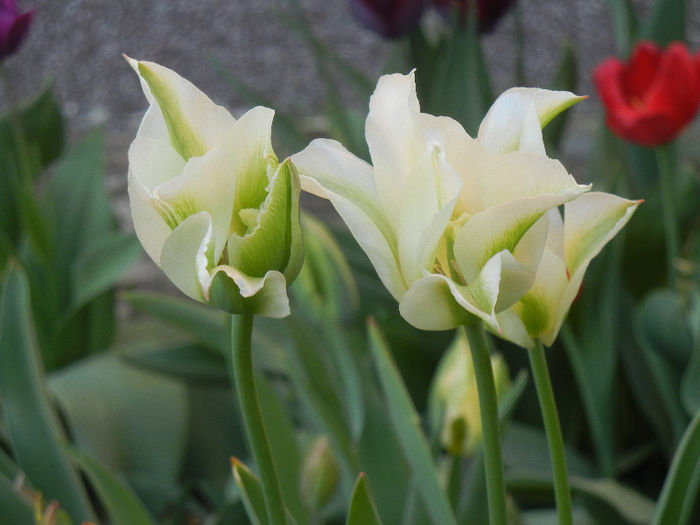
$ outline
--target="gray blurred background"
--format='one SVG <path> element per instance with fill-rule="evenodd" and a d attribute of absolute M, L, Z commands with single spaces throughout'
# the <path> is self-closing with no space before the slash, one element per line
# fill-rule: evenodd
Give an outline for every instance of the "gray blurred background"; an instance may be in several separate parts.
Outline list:
<path fill-rule="evenodd" d="M 323 89 L 311 53 L 301 40 L 279 22 L 290 5 L 287 0 L 20 0 L 21 8 L 37 7 L 36 20 L 23 47 L 6 64 L 18 92 L 30 97 L 52 81 L 68 122 L 70 135 L 74 139 L 97 125 L 107 130 L 109 184 L 117 214 L 125 229 L 131 229 L 126 198 L 126 153 L 146 106 L 137 78 L 120 55 L 125 53 L 135 58 L 151 60 L 176 70 L 237 116 L 248 108 L 211 64 L 216 57 L 232 72 L 275 102 L 275 107 L 308 118 L 319 114 L 323 101 Z M 579 93 L 592 95 L 591 99 L 573 109 L 578 118 L 571 119 L 563 155 L 567 166 L 575 174 L 574 166 L 585 158 L 590 131 L 597 125 L 600 108 L 590 81 L 592 67 L 615 51 L 610 13 L 607 0 L 520 0 L 524 29 L 527 85 L 544 86 L 551 79 L 565 41 L 573 41 L 579 62 Z M 350 13 L 348 0 L 299 0 L 316 35 L 342 57 L 356 65 L 374 79 L 382 72 L 392 44 L 361 26 Z M 516 50 L 514 16 L 512 10 L 501 19 L 494 31 L 482 39 L 496 93 L 513 85 Z M 700 49 L 700 1 L 689 0 L 687 26 L 691 50 Z M 651 1 L 634 1 L 645 14 Z M 349 97 L 348 104 L 358 104 Z"/>

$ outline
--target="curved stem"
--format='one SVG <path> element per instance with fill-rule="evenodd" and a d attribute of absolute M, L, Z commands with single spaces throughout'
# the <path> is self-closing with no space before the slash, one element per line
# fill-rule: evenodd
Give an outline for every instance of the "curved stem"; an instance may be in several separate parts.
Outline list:
<path fill-rule="evenodd" d="M 662 204 L 662 211 L 664 231 L 666 243 L 666 253 L 668 284 L 672 287 L 676 287 L 676 259 L 679 253 L 679 237 L 677 220 L 675 210 L 677 199 L 675 182 L 674 178 L 675 174 L 671 166 L 670 152 L 668 146 L 658 146 L 655 150 L 658 168 L 660 175 L 660 184 Z"/>
<path fill-rule="evenodd" d="M 542 344 L 538 342 L 536 346 L 529 350 L 529 357 L 546 432 L 553 473 L 555 498 L 560 525 L 572 525 L 572 507 L 563 440 L 552 387 Z"/>
<path fill-rule="evenodd" d="M 490 355 L 485 333 L 481 323 L 465 326 L 472 357 L 477 385 L 482 426 L 485 468 L 486 473 L 487 496 L 489 511 L 489 520 L 491 525 L 506 525 L 506 498 L 503 465 L 502 461 L 497 398 Z"/>
<path fill-rule="evenodd" d="M 267 511 L 270 523 L 286 525 L 287 521 L 284 502 L 278 476 L 273 459 L 269 440 L 265 428 L 255 383 L 251 344 L 254 315 L 250 314 L 232 316 L 231 335 L 232 365 L 236 389 L 248 440 L 259 471 Z"/>

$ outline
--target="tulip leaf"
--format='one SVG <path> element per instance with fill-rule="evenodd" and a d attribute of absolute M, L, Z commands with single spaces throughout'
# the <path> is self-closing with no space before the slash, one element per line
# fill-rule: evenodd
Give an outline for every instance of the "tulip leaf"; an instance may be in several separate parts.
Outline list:
<path fill-rule="evenodd" d="M 226 371 L 226 363 L 223 357 L 197 344 L 186 344 L 182 345 L 122 354 L 123 359 L 130 364 L 171 377 L 181 379 L 190 384 L 196 384 L 226 386 L 230 384 L 228 375 Z"/>
<path fill-rule="evenodd" d="M 664 353 L 664 348 L 660 346 L 660 341 L 652 337 L 645 325 L 648 320 L 647 311 L 658 296 L 652 294 L 636 309 L 634 317 L 634 329 L 635 337 L 638 347 L 633 358 L 635 362 L 634 366 L 640 370 L 630 372 L 629 376 L 636 375 L 630 382 L 634 392 L 639 397 L 640 405 L 648 416 L 658 434 L 669 450 L 678 442 L 687 423 L 687 418 L 683 409 L 678 386 L 681 380 L 680 372 L 673 365 Z M 655 409 L 652 404 L 646 401 L 649 396 L 653 397 L 659 406 Z"/>
<path fill-rule="evenodd" d="M 153 525 L 154 522 L 143 504 L 128 486 L 118 479 L 106 468 L 94 459 L 74 447 L 67 446 L 67 450 L 74 462 L 78 464 L 92 484 L 107 510 L 113 525 Z"/>
<path fill-rule="evenodd" d="M 47 498 L 56 499 L 76 521 L 93 520 L 93 512 L 83 486 L 61 447 L 65 437 L 49 403 L 37 346 L 33 333 L 30 308 L 29 285 L 26 275 L 16 265 L 12 265 L 6 277 L 0 311 L 0 397 L 3 401 L 3 413 L 12 449 L 19 465 L 26 474 L 33 486 Z"/>
<path fill-rule="evenodd" d="M 236 458 L 232 458 L 232 466 L 235 482 L 241 493 L 244 504 L 247 514 L 253 525 L 268 525 L 269 521 L 263 493 L 262 487 L 257 477 L 243 464 Z"/>
<path fill-rule="evenodd" d="M 26 497 L 19 493 L 12 481 L 0 473 L 0 515 L 3 516 L 3 522 L 7 525 L 26 525 L 34 522 L 34 515 L 32 506 Z"/>
<path fill-rule="evenodd" d="M 300 470 L 302 459 L 297 443 L 293 425 L 289 416 L 289 411 L 285 409 L 274 390 L 262 374 L 256 374 L 256 380 L 261 408 L 271 447 L 273 458 L 279 478 L 284 500 L 288 510 L 298 522 L 305 523 L 309 521 L 308 514 L 302 502 L 299 487 Z"/>
<path fill-rule="evenodd" d="M 578 63 L 574 47 L 570 41 L 566 41 L 562 53 L 559 63 L 557 67 L 555 76 L 549 85 L 549 89 L 563 91 L 575 92 L 577 84 L 577 73 Z M 546 127 L 542 129 L 545 142 L 550 147 L 554 147 L 556 152 L 559 150 L 561 141 L 566 124 L 570 116 L 571 112 L 564 112 L 548 123 Z M 549 154 L 554 157 L 553 152 Z"/>
<path fill-rule="evenodd" d="M 382 522 L 377 512 L 369 487 L 366 475 L 364 473 L 360 473 L 352 493 L 346 525 L 382 525 Z"/>
<path fill-rule="evenodd" d="M 674 457 L 660 496 L 655 516 L 652 525 L 684 525 L 688 523 L 694 505 L 696 505 L 699 497 L 700 487 L 700 411 L 695 416 L 686 430 Z"/>
<path fill-rule="evenodd" d="M 422 431 L 418 424 L 419 418 L 409 394 L 392 359 L 384 338 L 375 322 L 371 319 L 368 325 L 368 336 L 375 367 L 388 407 L 389 418 L 407 462 L 417 483 L 417 488 L 421 496 L 432 522 L 436 525 L 456 525 L 456 520 L 446 495 L 440 486 L 435 465 L 428 444 Z"/>
<path fill-rule="evenodd" d="M 230 315 L 192 300 L 170 297 L 163 294 L 147 292 L 126 292 L 122 297 L 135 307 L 169 323 L 183 330 L 192 336 L 198 341 L 223 355 L 227 355 L 230 350 L 230 338 L 226 323 Z"/>
<path fill-rule="evenodd" d="M 425 109 L 430 113 L 451 116 L 461 123 L 471 136 L 475 136 L 482 118 L 494 100 L 488 72 L 486 68 L 478 32 L 478 16 L 469 16 L 466 24 L 461 24 L 455 16 L 450 39 L 446 42 L 445 57 L 438 68 L 435 78 L 436 85 L 432 92 L 432 98 L 428 102 Z"/>
<path fill-rule="evenodd" d="M 49 385 L 60 407 L 76 444 L 110 470 L 125 476 L 138 494 L 143 498 L 157 496 L 169 497 L 180 470 L 186 445 L 189 409 L 186 387 L 182 382 L 129 365 L 116 354 L 103 354 L 83 360 L 52 374 Z"/>
<path fill-rule="evenodd" d="M 73 308 L 76 310 L 113 286 L 116 282 L 142 254 L 141 245 L 133 235 L 114 234 L 98 240 L 84 249 L 78 256 L 74 262 L 72 270 Z"/>
<path fill-rule="evenodd" d="M 608 0 L 609 7 L 612 15 L 617 52 L 618 56 L 625 58 L 629 55 L 631 49 L 632 43 L 637 40 L 638 22 L 633 3 L 629 0 Z"/>
<path fill-rule="evenodd" d="M 685 41 L 686 37 L 686 6 L 685 0 L 656 0 L 656 1 L 648 17 L 644 22 L 641 31 L 641 37 L 647 39 L 654 41 L 663 47 L 674 41 Z"/>

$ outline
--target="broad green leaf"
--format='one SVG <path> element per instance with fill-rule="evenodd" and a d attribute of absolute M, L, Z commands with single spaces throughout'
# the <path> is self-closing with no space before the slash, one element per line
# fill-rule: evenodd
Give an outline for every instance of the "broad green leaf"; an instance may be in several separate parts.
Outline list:
<path fill-rule="evenodd" d="M 232 463 L 233 473 L 236 484 L 241 492 L 242 498 L 249 518 L 253 525 L 268 525 L 269 521 L 262 488 L 258 479 L 251 471 L 236 458 L 232 458 Z"/>
<path fill-rule="evenodd" d="M 354 488 L 350 503 L 348 516 L 346 521 L 346 525 L 382 525 L 382 522 L 377 512 L 369 487 L 366 475 L 364 473 L 360 473 Z"/>
<path fill-rule="evenodd" d="M 86 247 L 114 229 L 114 222 L 104 181 L 103 157 L 104 153 L 104 139 L 101 133 L 93 133 L 74 146 L 60 160 L 49 182 L 47 197 L 51 211 L 50 215 L 55 237 L 55 271 L 63 304 L 68 304 L 70 296 L 71 277 L 76 254 L 80 254 Z"/>
<path fill-rule="evenodd" d="M 147 500 L 146 491 L 167 497 L 179 474 L 185 450 L 188 419 L 187 393 L 185 385 L 179 381 L 132 366 L 113 354 L 102 354 L 81 361 L 52 374 L 49 383 L 78 447 L 88 453 L 110 470 L 125 476 L 142 499 Z"/>
<path fill-rule="evenodd" d="M 128 292 L 123 294 L 123 298 L 137 308 L 174 325 L 192 335 L 195 339 L 226 356 L 230 350 L 230 343 L 228 330 L 226 326 L 226 319 L 230 316 L 225 313 L 193 301 L 168 296 L 160 293 L 144 292 Z"/>
<path fill-rule="evenodd" d="M 648 342 L 661 355 L 676 363 L 680 368 L 685 366 L 692 352 L 693 340 L 688 322 L 685 301 L 678 291 L 670 289 L 657 289 L 646 296 L 638 308 L 637 314 L 639 321 L 641 333 Z"/>
<path fill-rule="evenodd" d="M 32 325 L 29 298 L 29 284 L 25 274 L 13 264 L 6 278 L 0 310 L 0 397 L 3 401 L 3 411 L 13 451 L 19 465 L 26 474 L 33 486 L 47 498 L 56 499 L 76 521 L 93 520 L 93 512 L 83 486 L 61 447 L 61 443 L 66 439 L 49 403 Z"/>
<path fill-rule="evenodd" d="M 122 354 L 123 359 L 130 364 L 171 377 L 181 379 L 188 383 L 216 386 L 230 386 L 229 378 L 226 367 L 226 362 L 223 357 L 197 344 L 185 344 L 153 349 L 134 351 Z"/>
<path fill-rule="evenodd" d="M 698 412 L 688 426 L 675 454 L 658 502 L 657 510 L 652 525 L 684 525 L 688 522 L 693 506 L 698 504 L 700 486 L 700 438 L 700 412 Z"/>
<path fill-rule="evenodd" d="M 408 392 L 392 359 L 383 337 L 374 321 L 368 322 L 368 335 L 375 367 L 388 407 L 389 417 L 407 462 L 418 484 L 418 489 L 432 521 L 436 525 L 456 525 L 456 520 L 446 496 L 439 483 L 437 473 L 428 444 L 418 424 L 419 419 Z"/>
<path fill-rule="evenodd" d="M 674 41 L 684 41 L 686 34 L 686 6 L 685 0 L 656 0 L 654 5 L 646 20 L 644 22 L 641 31 L 641 37 L 655 41 L 661 46 L 665 46 Z"/>
<path fill-rule="evenodd" d="M 34 514 L 32 506 L 26 496 L 19 493 L 15 487 L 12 481 L 0 473 L 0 516 L 3 516 L 3 523 L 7 525 L 27 525 L 33 523 Z"/>
<path fill-rule="evenodd" d="M 76 462 L 89 479 L 107 510 L 113 525 L 153 525 L 154 522 L 143 504 L 129 487 L 117 478 L 106 468 L 88 455 L 73 447 L 68 446 L 67 450 L 72 459 Z"/>
<path fill-rule="evenodd" d="M 71 279 L 73 309 L 77 309 L 108 289 L 121 277 L 142 254 L 141 246 L 138 241 L 133 235 L 113 234 L 113 235 L 97 239 L 79 253 L 73 263 Z"/>

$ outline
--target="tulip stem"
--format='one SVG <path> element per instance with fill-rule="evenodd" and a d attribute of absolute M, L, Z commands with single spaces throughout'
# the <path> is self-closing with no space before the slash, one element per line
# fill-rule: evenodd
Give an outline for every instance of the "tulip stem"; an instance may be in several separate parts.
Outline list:
<path fill-rule="evenodd" d="M 477 386 L 482 426 L 484 454 L 484 462 L 486 474 L 487 497 L 489 512 L 489 519 L 490 525 L 506 525 L 506 497 L 503 465 L 502 461 L 497 397 L 489 349 L 482 322 L 464 326 L 470 346 Z"/>
<path fill-rule="evenodd" d="M 560 525 L 572 525 L 572 509 L 571 496 L 568 479 L 564 445 L 551 382 L 547 366 L 544 349 L 541 343 L 537 342 L 534 348 L 529 349 L 529 356 L 547 438 L 553 474 L 555 498 Z"/>
<path fill-rule="evenodd" d="M 655 150 L 660 177 L 660 187 L 661 191 L 663 223 L 666 243 L 666 253 L 668 284 L 672 287 L 676 287 L 676 279 L 677 275 L 676 266 L 676 258 L 679 252 L 679 236 L 675 208 L 677 200 L 677 196 L 675 184 L 675 174 L 672 169 L 671 164 L 670 154 L 668 146 L 658 146 Z"/>
<path fill-rule="evenodd" d="M 243 418 L 249 444 L 259 471 L 267 511 L 270 523 L 286 525 L 287 521 L 285 507 L 280 484 L 262 414 L 256 388 L 254 373 L 251 342 L 254 316 L 250 314 L 232 315 L 231 334 L 232 366 L 235 386 Z"/>

